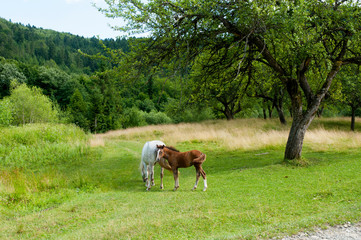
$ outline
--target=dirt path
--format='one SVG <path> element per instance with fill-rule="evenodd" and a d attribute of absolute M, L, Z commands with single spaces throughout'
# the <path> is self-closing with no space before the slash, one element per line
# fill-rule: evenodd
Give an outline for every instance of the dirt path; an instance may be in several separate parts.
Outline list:
<path fill-rule="evenodd" d="M 354 224 L 348 223 L 345 224 L 336 226 L 328 228 L 329 229 L 321 229 L 319 228 L 312 232 L 301 232 L 296 235 L 291 236 L 282 238 L 282 240 L 361 240 L 361 223 Z"/>

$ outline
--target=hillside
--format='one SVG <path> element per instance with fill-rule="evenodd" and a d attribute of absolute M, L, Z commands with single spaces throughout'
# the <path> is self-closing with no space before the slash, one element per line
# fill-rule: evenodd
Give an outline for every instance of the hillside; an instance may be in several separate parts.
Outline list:
<path fill-rule="evenodd" d="M 19 23 L 13 23 L 0 17 L 0 56 L 9 59 L 14 59 L 20 62 L 36 65 L 43 65 L 49 62 L 54 62 L 64 70 L 68 72 L 87 73 L 91 73 L 99 69 L 101 63 L 90 59 L 79 54 L 78 49 L 89 54 L 95 54 L 101 52 L 103 49 L 96 37 L 86 38 L 80 36 L 67 33 L 62 33 L 51 30 L 43 29 L 28 25 L 25 26 Z M 108 47 L 114 49 L 122 49 L 125 53 L 129 50 L 128 44 L 126 39 L 105 39 L 101 41 Z"/>

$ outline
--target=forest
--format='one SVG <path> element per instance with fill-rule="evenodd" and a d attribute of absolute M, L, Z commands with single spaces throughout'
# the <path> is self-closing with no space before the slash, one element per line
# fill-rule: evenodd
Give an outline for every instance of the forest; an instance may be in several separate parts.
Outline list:
<path fill-rule="evenodd" d="M 113 39 L 86 38 L 65 33 L 61 33 L 12 22 L 0 18 L 0 83 L 1 87 L 0 98 L 0 124 L 5 126 L 47 121 L 49 116 L 39 117 L 31 116 L 32 107 L 36 107 L 30 101 L 38 94 L 42 94 L 48 97 L 51 107 L 54 121 L 75 123 L 86 131 L 97 132 L 104 132 L 108 130 L 153 124 L 189 121 L 196 121 L 214 118 L 212 110 L 204 105 L 200 107 L 191 107 L 187 110 L 185 115 L 179 113 L 179 108 L 184 108 L 189 101 L 177 91 L 180 87 L 179 76 L 174 74 L 170 80 L 164 75 L 172 69 L 164 68 L 160 74 L 154 75 L 145 73 L 138 69 L 139 65 L 131 66 L 132 71 L 125 72 L 130 64 L 121 66 L 105 56 L 111 51 L 115 54 L 128 54 L 130 50 L 130 43 L 136 44 L 142 40 L 121 38 Z M 16 116 L 15 109 L 12 115 L 9 102 L 16 102 L 15 96 L 18 91 L 17 86 L 27 87 L 26 96 L 18 96 L 28 98 L 29 107 L 26 116 Z M 201 114 L 193 115 L 201 108 Z M 27 106 L 17 106 L 25 109 Z M 23 121 L 16 120 L 23 117 Z"/>

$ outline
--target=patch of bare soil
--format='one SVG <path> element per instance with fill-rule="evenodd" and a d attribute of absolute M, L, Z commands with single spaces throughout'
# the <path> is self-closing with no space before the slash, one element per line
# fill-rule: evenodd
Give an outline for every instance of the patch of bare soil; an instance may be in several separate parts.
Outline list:
<path fill-rule="evenodd" d="M 348 223 L 344 223 L 346 224 L 330 227 L 326 229 L 317 228 L 312 232 L 301 232 L 295 235 L 282 238 L 282 240 L 361 240 L 361 223 L 354 224 Z"/>

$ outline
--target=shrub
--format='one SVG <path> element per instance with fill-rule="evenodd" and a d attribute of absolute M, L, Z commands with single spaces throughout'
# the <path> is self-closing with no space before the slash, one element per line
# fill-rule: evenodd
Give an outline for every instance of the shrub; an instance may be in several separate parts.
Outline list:
<path fill-rule="evenodd" d="M 132 127 L 142 126 L 146 125 L 146 120 L 145 122 L 144 114 L 142 114 L 142 111 L 135 107 L 133 107 L 131 108 L 125 109 L 122 118 L 122 124 L 123 128 L 127 128 Z"/>
<path fill-rule="evenodd" d="M 41 89 L 34 87 L 30 88 L 25 84 L 21 84 L 12 90 L 9 100 L 11 102 L 12 110 L 12 123 L 16 125 L 24 124 L 29 123 L 52 122 L 58 122 L 58 111 L 53 105 L 50 99 L 46 96 L 42 94 Z"/>
<path fill-rule="evenodd" d="M 157 112 L 154 110 L 153 109 L 150 113 L 142 112 L 142 113 L 147 124 L 151 125 L 166 124 L 172 123 L 172 119 L 165 114 L 166 113 L 161 112 Z"/>

